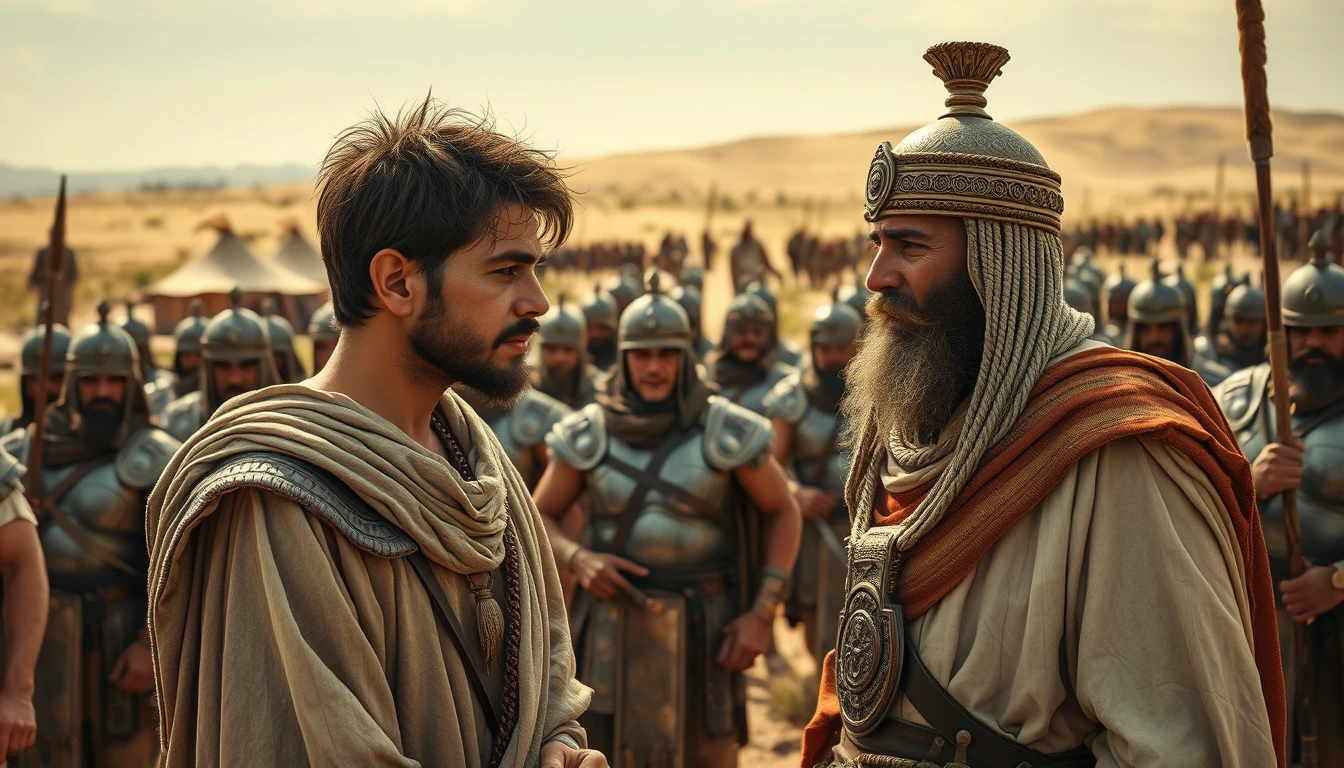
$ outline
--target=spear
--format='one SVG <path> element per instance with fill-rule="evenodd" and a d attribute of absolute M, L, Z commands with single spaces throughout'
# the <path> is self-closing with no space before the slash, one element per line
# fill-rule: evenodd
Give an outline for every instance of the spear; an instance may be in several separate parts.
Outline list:
<path fill-rule="evenodd" d="M 1272 129 L 1265 66 L 1267 55 L 1264 25 L 1265 15 L 1261 0 L 1236 0 L 1236 7 L 1248 143 L 1256 174 L 1260 248 L 1263 267 L 1263 287 L 1266 298 L 1266 316 L 1277 442 L 1288 446 L 1293 441 L 1292 418 L 1288 393 L 1287 345 L 1282 321 L 1280 279 L 1276 232 L 1273 213 L 1270 161 L 1273 154 Z M 1311 663 L 1305 625 L 1294 622 L 1296 715 L 1294 719 L 1301 744 L 1301 761 L 1306 768 L 1317 768 L 1316 731 L 1308 685 Z M 1304 569 L 1295 491 L 1289 490 L 1283 493 L 1284 521 L 1290 577 L 1300 576 Z"/>
<path fill-rule="evenodd" d="M 25 459 L 28 465 L 26 493 L 34 509 L 40 509 L 42 493 L 41 477 L 46 413 L 48 402 L 48 382 L 50 378 L 56 292 L 59 290 L 65 255 L 66 176 L 61 175 L 53 223 L 50 231 L 46 262 L 47 270 L 42 309 L 44 332 L 39 363 L 37 385 L 35 396 L 33 429 Z"/>

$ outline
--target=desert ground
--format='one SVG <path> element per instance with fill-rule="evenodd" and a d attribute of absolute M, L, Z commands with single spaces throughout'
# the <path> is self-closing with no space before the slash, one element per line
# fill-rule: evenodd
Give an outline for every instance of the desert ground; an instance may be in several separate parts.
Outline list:
<path fill-rule="evenodd" d="M 880 140 L 898 141 L 910 128 L 893 128 L 839 136 L 785 136 L 754 138 L 710 147 L 627 154 L 595 159 L 560 159 L 571 171 L 571 186 L 580 194 L 573 243 L 642 240 L 652 251 L 667 230 L 684 234 L 692 244 L 692 263 L 699 263 L 698 235 L 706 225 L 710 188 L 715 189 L 716 209 L 708 224 L 721 247 L 717 267 L 706 277 L 705 332 L 716 339 L 730 294 L 725 255 L 748 218 L 779 269 L 786 270 L 783 243 L 801 225 L 825 237 L 851 236 L 866 229 L 861 217 L 861 187 L 873 149 Z M 1092 217 L 1174 216 L 1219 205 L 1223 212 L 1249 212 L 1254 182 L 1244 143 L 1240 110 L 1205 108 L 1109 109 L 1076 116 L 1012 122 L 1065 178 L 1066 227 Z M 300 183 L 262 188 L 203 191 L 103 192 L 71 198 L 67 242 L 77 251 L 83 278 L 78 288 L 74 326 L 90 321 L 98 299 L 132 296 L 213 244 L 214 232 L 197 230 L 201 222 L 222 213 L 255 252 L 266 258 L 277 249 L 281 221 L 295 218 L 310 241 L 316 243 L 313 187 Z M 796 633 L 781 625 L 778 645 L 790 668 L 772 670 L 760 661 L 751 674 L 752 743 L 743 754 L 744 767 L 796 766 L 800 728 L 814 705 L 815 669 Z M 45 242 L 53 208 L 52 197 L 0 200 L 0 414 L 16 409 L 17 339 L 33 322 L 35 302 L 24 286 L 35 250 Z M 1344 190 L 1344 115 L 1283 113 L 1275 115 L 1277 192 L 1286 203 L 1307 198 L 1312 205 L 1332 204 Z M 828 296 L 787 282 L 781 288 L 782 332 L 797 341 L 805 338 L 809 315 Z M 546 277 L 548 289 L 586 297 L 594 278 Z M 1186 273 L 1204 288 L 1217 267 L 1191 264 Z M 167 363 L 172 341 L 166 337 L 155 340 L 156 357 Z M 1173 265 L 1176 253 L 1169 234 L 1157 252 Z M 1226 168 L 1224 194 L 1215 195 L 1219 163 Z M 1236 255 L 1238 271 L 1253 269 L 1250 253 Z M 1142 276 L 1144 263 L 1134 258 L 1128 273 Z M 310 361 L 306 338 L 299 353 Z M 1117 258 L 1102 257 L 1109 271 Z"/>

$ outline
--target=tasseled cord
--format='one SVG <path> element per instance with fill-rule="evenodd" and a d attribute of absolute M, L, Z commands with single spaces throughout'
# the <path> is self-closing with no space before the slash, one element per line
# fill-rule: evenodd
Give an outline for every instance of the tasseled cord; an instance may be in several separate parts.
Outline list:
<path fill-rule="evenodd" d="M 485 659 L 487 675 L 495 675 L 498 665 L 498 661 L 503 642 L 504 620 L 502 610 L 492 593 L 493 572 L 485 574 L 487 579 L 482 584 L 470 579 L 470 588 L 476 602 L 476 616 L 479 641 Z"/>

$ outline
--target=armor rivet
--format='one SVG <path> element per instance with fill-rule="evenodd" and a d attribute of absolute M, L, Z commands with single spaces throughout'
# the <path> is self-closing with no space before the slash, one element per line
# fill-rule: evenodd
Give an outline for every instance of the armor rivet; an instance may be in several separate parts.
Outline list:
<path fill-rule="evenodd" d="M 585 454 L 593 448 L 594 440 L 591 435 L 583 434 L 575 439 L 575 448 L 581 453 L 585 453 Z"/>
<path fill-rule="evenodd" d="M 731 435 L 725 435 L 720 440 L 720 444 L 725 452 L 730 453 L 736 453 L 741 447 L 741 442 L 735 437 Z"/>
<path fill-rule="evenodd" d="M 1315 285 L 1310 285 L 1305 289 L 1304 294 L 1305 298 L 1311 303 L 1316 304 L 1320 303 L 1322 297 L 1322 293 L 1319 287 Z"/>

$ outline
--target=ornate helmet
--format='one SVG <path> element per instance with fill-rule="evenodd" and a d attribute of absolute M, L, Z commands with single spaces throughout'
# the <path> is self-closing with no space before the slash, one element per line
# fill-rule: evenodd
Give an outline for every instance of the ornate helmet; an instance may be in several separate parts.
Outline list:
<path fill-rule="evenodd" d="M 20 376 L 39 375 L 40 362 L 45 333 L 45 325 L 40 324 L 24 337 L 21 347 L 20 362 Z M 66 368 L 66 357 L 72 333 L 65 326 L 58 323 L 53 326 L 50 365 L 50 373 L 54 375 L 63 374 Z"/>
<path fill-rule="evenodd" d="M 1108 320 L 1122 326 L 1127 320 L 1127 307 L 1132 293 L 1137 283 L 1126 275 L 1124 264 L 1120 263 L 1117 272 L 1106 278 L 1102 285 L 1102 298 L 1105 303 Z M 1110 311 L 1110 303 L 1124 299 L 1126 306 L 1126 313 L 1118 317 L 1112 317 Z"/>
<path fill-rule="evenodd" d="M 1324 327 L 1344 325 L 1344 268 L 1331 263 L 1331 255 L 1328 251 L 1328 241 L 1322 231 L 1317 231 L 1308 243 L 1313 255 L 1310 262 L 1294 271 L 1282 285 L 1282 308 L 1284 325 L 1296 327 Z"/>
<path fill-rule="evenodd" d="M 838 294 L 832 296 L 832 303 L 818 307 L 813 316 L 810 332 L 811 343 L 842 344 L 855 342 L 863 324 L 863 317 L 853 308 L 839 299 Z"/>
<path fill-rule="evenodd" d="M 105 300 L 98 305 L 99 321 L 89 325 L 71 339 L 66 356 L 66 376 L 60 404 L 78 425 L 76 432 L 80 439 L 85 438 L 84 426 L 78 416 L 80 410 L 77 383 L 80 377 L 102 375 L 125 378 L 127 384 L 120 430 L 113 442 L 113 447 L 120 447 L 128 436 L 132 415 L 149 413 L 138 349 L 135 339 L 122 328 L 108 322 L 111 305 Z"/>
<path fill-rule="evenodd" d="M 728 307 L 720 346 L 726 348 L 728 340 L 735 329 L 744 324 L 753 322 L 765 325 L 773 335 L 777 320 L 775 313 L 759 295 L 749 290 L 735 296 Z M 773 339 L 769 342 L 773 344 Z"/>
<path fill-rule="evenodd" d="M 334 305 L 331 300 L 316 309 L 310 318 L 307 328 L 307 334 L 315 341 L 323 340 L 330 341 L 338 340 L 340 336 L 340 330 L 335 327 Z"/>
<path fill-rule="evenodd" d="M 202 352 L 205 370 L 200 380 L 207 410 L 211 413 L 222 404 L 210 368 L 211 363 L 218 361 L 256 361 L 259 367 L 258 388 L 269 386 L 280 381 L 274 364 L 268 323 L 253 311 L 242 307 L 242 291 L 236 287 L 229 293 L 233 308 L 222 311 L 209 321 L 202 335 Z"/>
<path fill-rule="evenodd" d="M 1065 301 L 1069 306 L 1078 311 L 1094 315 L 1096 314 L 1093 297 L 1094 292 L 1090 286 L 1075 278 L 1067 278 L 1062 289 Z"/>
<path fill-rule="evenodd" d="M 305 378 L 305 373 L 298 361 L 294 345 L 295 331 L 291 323 L 277 312 L 274 300 L 268 297 L 262 304 L 262 316 L 266 322 L 273 356 L 278 355 L 284 362 L 283 369 L 278 359 L 276 363 L 278 382 L 295 382 Z"/>
<path fill-rule="evenodd" d="M 691 323 L 693 331 L 698 331 L 701 325 L 702 311 L 702 299 L 700 290 L 691 284 L 682 284 L 673 288 L 668 295 L 684 308 Z"/>
<path fill-rule="evenodd" d="M 120 327 L 133 338 L 136 344 L 144 378 L 148 380 L 154 367 L 150 349 L 151 337 L 151 332 L 148 326 L 133 315 L 135 302 L 127 297 L 125 304 L 126 318 Z"/>
<path fill-rule="evenodd" d="M 1196 298 L 1196 290 L 1194 284 L 1184 275 L 1183 266 L 1178 261 L 1175 273 L 1163 278 L 1163 282 L 1177 289 L 1180 293 L 1184 302 L 1188 325 L 1192 331 L 1198 326 L 1198 312 Z"/>
<path fill-rule="evenodd" d="M 616 328 L 618 321 L 616 300 L 599 285 L 595 283 L 593 295 L 580 306 L 588 326 L 603 325 Z"/>
<path fill-rule="evenodd" d="M 1235 287 L 1226 296 L 1223 317 L 1233 319 L 1264 319 L 1266 315 L 1266 297 L 1262 287 L 1252 285 L 1248 279 L 1240 284 L 1234 283 Z"/>
<path fill-rule="evenodd" d="M 539 341 L 544 345 L 570 346 L 583 350 L 585 346 L 586 323 L 582 314 L 571 309 L 567 304 L 567 295 L 561 292 L 554 307 L 539 319 L 540 326 Z"/>
<path fill-rule="evenodd" d="M 660 281 L 656 274 L 651 280 L 648 291 L 642 296 L 634 300 L 621 316 L 618 334 L 618 348 L 621 353 L 632 349 L 675 348 L 693 354 L 693 335 L 689 319 L 681 305 L 660 290 Z"/>
<path fill-rule="evenodd" d="M 689 286 L 693 287 L 698 291 L 703 291 L 704 273 L 701 268 L 693 265 L 685 265 L 680 269 L 679 282 L 682 286 Z"/>
<path fill-rule="evenodd" d="M 175 347 L 175 363 L 177 354 L 186 351 L 201 352 L 201 338 L 207 323 L 203 315 L 203 305 L 200 299 L 195 299 L 191 305 L 191 314 L 179 322 L 174 329 Z"/>

